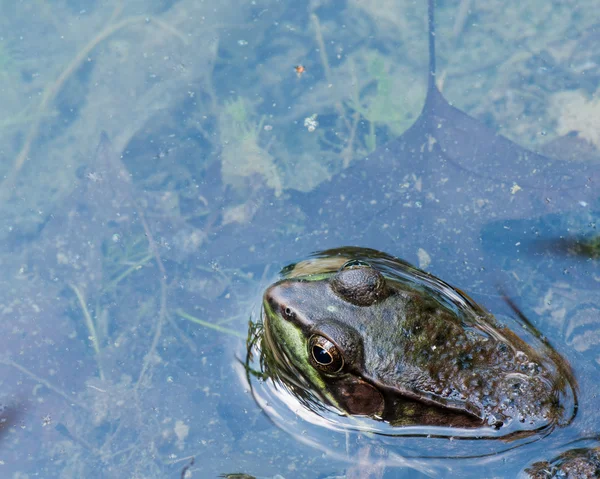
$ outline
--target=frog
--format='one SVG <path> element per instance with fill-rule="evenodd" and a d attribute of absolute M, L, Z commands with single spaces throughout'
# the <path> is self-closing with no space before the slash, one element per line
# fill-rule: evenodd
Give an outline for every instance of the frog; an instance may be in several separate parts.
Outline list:
<path fill-rule="evenodd" d="M 562 453 L 550 461 L 539 461 L 533 464 L 525 470 L 528 479 L 574 478 L 595 478 L 600 477 L 600 447 L 582 447 L 572 449 Z"/>
<path fill-rule="evenodd" d="M 477 431 L 478 436 L 522 436 L 569 423 L 577 411 L 577 385 L 569 365 L 540 335 L 532 334 L 524 338 L 505 325 L 463 292 L 440 279 L 390 255 L 361 248 L 338 248 L 287 268 L 280 279 L 265 289 L 262 302 L 263 346 L 273 370 L 297 393 L 328 405 L 343 415 L 366 417 L 387 423 L 393 427 L 428 426 Z"/>

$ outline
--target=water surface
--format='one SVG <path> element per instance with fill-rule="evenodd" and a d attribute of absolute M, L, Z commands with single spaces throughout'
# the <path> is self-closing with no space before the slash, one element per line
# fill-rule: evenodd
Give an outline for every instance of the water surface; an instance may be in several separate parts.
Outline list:
<path fill-rule="evenodd" d="M 532 459 L 548 459 L 567 448 L 587 446 L 600 431 L 594 387 L 600 361 L 597 249 L 573 247 L 572 238 L 595 239 L 598 203 L 563 213 L 548 214 L 544 209 L 465 228 L 465 243 L 476 245 L 485 270 L 461 269 L 451 259 L 457 252 L 440 241 L 448 231 L 423 239 L 423 246 L 403 244 L 401 232 L 376 230 L 350 216 L 323 226 L 300 210 L 297 191 L 308 192 L 404 132 L 419 115 L 427 86 L 426 4 L 380 0 L 300 4 L 288 1 L 219 2 L 167 1 L 92 2 L 64 1 L 1 4 L 0 93 L 4 112 L 0 140 L 0 264 L 0 305 L 2 402 L 18 411 L 3 431 L 0 456 L 4 477 L 178 477 L 194 457 L 190 477 L 216 477 L 222 473 L 244 472 L 259 477 L 350 477 L 357 458 L 395 455 L 389 466 L 371 465 L 389 478 L 445 473 L 463 477 L 512 477 Z M 375 248 L 401 256 L 467 291 L 495 313 L 507 312 L 497 285 L 516 300 L 527 317 L 572 364 L 581 389 L 580 411 L 573 426 L 514 453 L 483 459 L 406 460 L 399 445 L 386 438 L 360 438 L 368 447 L 291 415 L 284 431 L 269 421 L 248 390 L 242 369 L 248 320 L 258 313 L 261 292 L 283 266 L 326 246 L 338 246 L 340 235 L 349 244 Z M 579 162 L 597 159 L 600 71 L 596 43 L 600 18 L 595 1 L 576 3 L 439 1 L 438 11 L 438 83 L 450 102 L 527 148 Z M 464 457 L 471 446 L 452 446 Z M 98 149 L 103 130 L 111 141 Z M 416 202 L 410 217 L 421 218 Z M 331 197 L 347 194 L 343 187 Z"/>

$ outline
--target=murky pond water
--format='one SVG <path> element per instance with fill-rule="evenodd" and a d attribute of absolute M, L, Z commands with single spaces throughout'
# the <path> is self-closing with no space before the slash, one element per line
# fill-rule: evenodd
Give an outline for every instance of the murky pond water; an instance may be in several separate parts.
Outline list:
<path fill-rule="evenodd" d="M 437 1 L 437 71 L 426 98 L 429 72 L 427 2 L 377 0 L 338 2 L 245 1 L 53 1 L 1 3 L 0 100 L 4 111 L 0 139 L 0 364 L 3 406 L 0 451 L 2 477 L 212 477 L 242 472 L 256 477 L 515 477 L 537 461 L 540 475 L 575 456 L 589 466 L 600 443 L 599 387 L 600 351 L 598 218 L 600 189 L 599 14 L 596 2 Z M 325 410 L 326 420 L 296 404 L 245 369 L 249 322 L 260 319 L 262 294 L 283 267 L 321 250 L 344 246 L 372 247 L 399 257 L 459 288 L 523 336 L 527 323 L 571 365 L 578 388 L 578 408 L 573 422 L 527 438 L 486 440 L 405 433 L 381 421 L 377 432 L 360 418 L 349 428 L 327 426 L 340 420 L 335 411 Z M 504 142 L 490 132 L 498 131 L 516 143 Z"/>

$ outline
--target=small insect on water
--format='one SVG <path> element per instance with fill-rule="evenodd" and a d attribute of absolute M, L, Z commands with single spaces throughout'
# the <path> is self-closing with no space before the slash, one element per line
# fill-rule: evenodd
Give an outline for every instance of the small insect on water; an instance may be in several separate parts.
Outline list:
<path fill-rule="evenodd" d="M 304 66 L 302 65 L 298 65 L 294 67 L 294 68 L 299 79 L 302 75 L 306 70 Z"/>

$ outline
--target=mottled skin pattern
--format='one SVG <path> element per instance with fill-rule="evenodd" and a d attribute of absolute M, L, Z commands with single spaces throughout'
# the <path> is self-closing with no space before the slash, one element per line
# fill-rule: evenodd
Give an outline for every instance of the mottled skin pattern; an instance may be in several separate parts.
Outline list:
<path fill-rule="evenodd" d="M 567 451 L 551 461 L 543 461 L 534 463 L 531 467 L 526 469 L 526 471 L 531 479 L 549 479 L 553 478 L 570 479 L 590 479 L 600 477 L 600 448 L 581 448 Z"/>
<path fill-rule="evenodd" d="M 368 264 L 340 268 L 338 273 L 302 275 L 277 282 L 266 291 L 264 307 L 270 347 L 275 347 L 333 405 L 350 414 L 367 415 L 398 425 L 432 425 L 474 428 L 483 427 L 508 434 L 520 431 L 533 431 L 559 422 L 573 411 L 564 411 L 560 399 L 568 386 L 561 372 L 565 364 L 557 364 L 557 355 L 546 354 L 543 347 L 537 351 L 459 292 L 451 289 L 455 300 L 451 301 L 439 293 L 451 287 L 438 280 L 439 290 L 417 282 L 398 281 L 384 276 Z M 343 357 L 343 368 L 334 372 L 319 370 L 311 356 L 311 340 L 315 337 L 326 337 Z M 361 285 L 357 278 L 366 278 L 371 286 Z"/>

